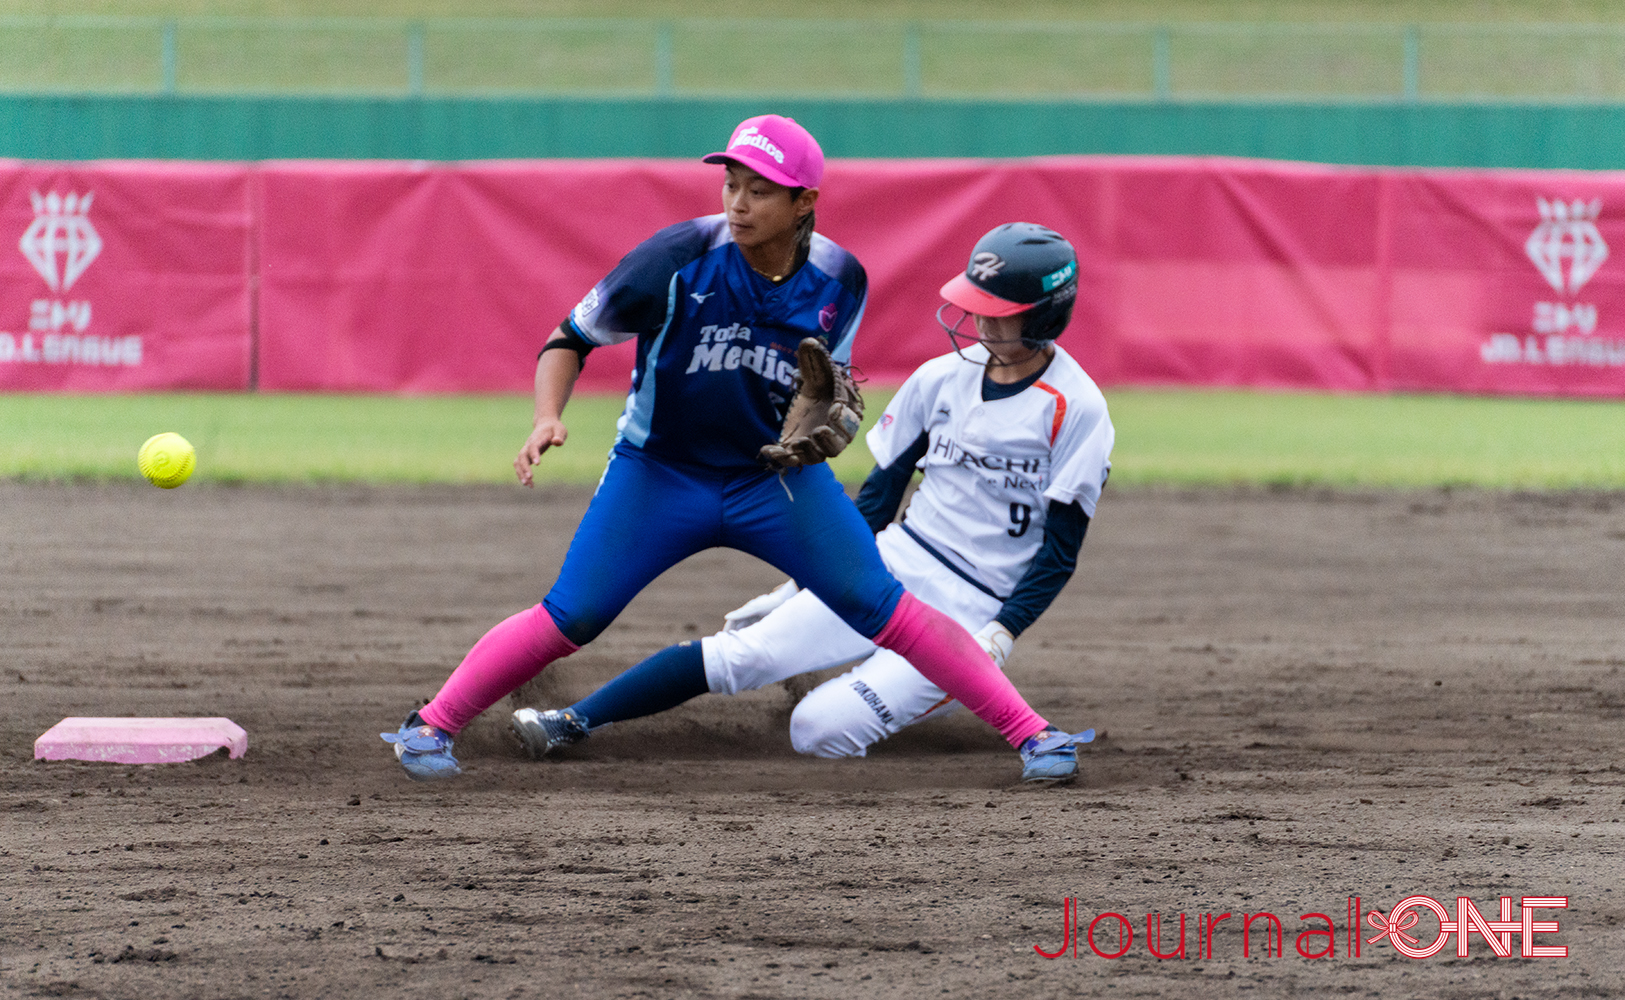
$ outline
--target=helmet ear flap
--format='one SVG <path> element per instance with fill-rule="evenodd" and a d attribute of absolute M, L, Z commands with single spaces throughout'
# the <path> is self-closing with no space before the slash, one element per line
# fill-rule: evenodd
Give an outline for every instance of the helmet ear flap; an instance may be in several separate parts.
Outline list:
<path fill-rule="evenodd" d="M 1022 338 L 1024 345 L 1035 350 L 1053 343 L 1068 326 L 1076 300 L 1077 286 L 1075 279 L 1036 303 L 1024 316 Z"/>
<path fill-rule="evenodd" d="M 1034 351 L 1040 350 L 1052 343 L 1058 332 L 1054 327 L 1047 301 L 1039 304 L 1023 316 L 1021 339 L 1023 346 Z"/>

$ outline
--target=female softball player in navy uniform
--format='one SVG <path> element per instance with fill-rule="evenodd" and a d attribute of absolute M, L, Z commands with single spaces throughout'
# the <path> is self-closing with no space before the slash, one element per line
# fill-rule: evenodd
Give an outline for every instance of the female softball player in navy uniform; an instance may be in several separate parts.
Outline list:
<path fill-rule="evenodd" d="M 1077 289 L 1077 255 L 1064 237 L 1042 226 L 1017 222 L 995 228 L 976 244 L 965 272 L 945 284 L 940 314 L 956 350 L 926 363 L 906 381 L 866 439 L 877 464 L 856 500 L 889 570 L 914 594 L 973 632 L 1001 668 L 1019 634 L 1047 608 L 1072 574 L 1082 540 L 1107 477 L 1114 433 L 1103 396 L 1084 370 L 1054 341 L 1070 320 Z M 792 582 L 730 614 L 728 628 L 701 641 L 707 691 L 731 695 L 807 672 L 861 660 L 855 669 L 809 692 L 791 716 L 791 739 L 797 751 L 828 757 L 863 756 L 870 745 L 917 722 L 946 715 L 957 707 L 954 698 L 900 657 L 850 628 L 815 595 Z M 579 741 L 594 727 L 624 718 L 616 710 L 652 703 L 619 697 L 616 688 L 660 683 L 661 673 L 638 666 L 569 709 L 541 712 L 527 708 L 514 713 L 513 726 L 536 757 Z M 1076 773 L 1075 755 L 1058 754 L 1025 768 L 1031 781 L 1065 781 Z M 901 523 L 893 522 L 916 467 L 925 473 Z M 976 325 L 975 345 L 962 346 L 959 337 L 968 317 Z"/>
<path fill-rule="evenodd" d="M 1025 768 L 1074 753 L 1074 737 L 1051 726 L 1030 708 L 966 630 L 906 592 L 884 566 L 867 525 L 824 463 L 795 469 L 782 480 L 757 460 L 762 447 L 776 441 L 796 371 L 796 348 L 805 337 L 820 338 L 837 361 L 846 361 L 866 300 L 866 276 L 854 256 L 812 230 L 824 156 L 813 137 L 791 119 L 768 115 L 741 122 L 725 150 L 704 159 L 724 165 L 723 213 L 664 228 L 636 248 L 580 302 L 550 338 L 537 362 L 535 425 L 514 464 L 521 482 L 530 486 L 533 467 L 547 449 L 565 443 L 562 410 L 590 349 L 637 338 L 637 363 L 611 457 L 554 585 L 541 603 L 500 623 L 476 643 L 433 700 L 384 736 L 411 778 L 430 781 L 460 774 L 452 739 L 468 722 L 556 660 L 595 638 L 648 582 L 688 555 L 726 545 L 767 560 L 818 596 L 851 629 L 898 653 L 995 728 L 1021 753 Z M 690 643 L 663 651 L 644 665 L 666 680 L 653 688 L 706 690 L 700 645 Z"/>

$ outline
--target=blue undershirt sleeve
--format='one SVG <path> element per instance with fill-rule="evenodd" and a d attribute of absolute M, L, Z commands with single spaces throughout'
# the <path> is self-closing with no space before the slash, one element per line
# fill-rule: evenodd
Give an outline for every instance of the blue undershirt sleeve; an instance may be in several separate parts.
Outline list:
<path fill-rule="evenodd" d="M 1044 540 L 1038 553 L 995 618 L 1017 637 L 1038 619 L 1064 587 L 1074 572 L 1078 556 L 1090 519 L 1077 502 L 1064 504 L 1051 500 L 1048 507 Z"/>
<path fill-rule="evenodd" d="M 912 445 L 889 466 L 885 468 L 876 465 L 865 481 L 855 501 L 856 505 L 872 532 L 877 534 L 894 521 L 900 505 L 920 459 L 924 457 L 929 446 L 929 437 L 923 431 Z"/>

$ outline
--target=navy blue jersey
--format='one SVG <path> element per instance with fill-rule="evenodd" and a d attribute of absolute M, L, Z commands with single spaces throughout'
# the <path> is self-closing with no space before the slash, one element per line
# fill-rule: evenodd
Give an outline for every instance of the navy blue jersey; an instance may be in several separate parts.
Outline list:
<path fill-rule="evenodd" d="M 618 423 L 619 441 L 659 457 L 717 468 L 760 468 L 756 455 L 763 445 L 776 441 L 793 388 L 797 345 L 808 335 L 824 339 L 834 359 L 847 363 L 866 302 L 866 275 L 853 254 L 815 233 L 806 264 L 778 285 L 752 270 L 733 241 L 723 213 L 667 226 L 632 250 L 572 311 L 569 322 L 584 340 L 599 347 L 637 338 L 637 359 L 626 407 Z"/>

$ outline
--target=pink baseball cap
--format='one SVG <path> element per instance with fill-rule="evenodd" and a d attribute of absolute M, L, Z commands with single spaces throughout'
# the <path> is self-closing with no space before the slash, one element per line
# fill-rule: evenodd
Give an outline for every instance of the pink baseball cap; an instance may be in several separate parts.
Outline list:
<path fill-rule="evenodd" d="M 769 114 L 746 119 L 735 128 L 726 150 L 703 157 L 706 163 L 736 162 L 779 184 L 789 187 L 816 188 L 823 177 L 824 157 L 820 146 L 810 133 L 791 118 Z"/>

